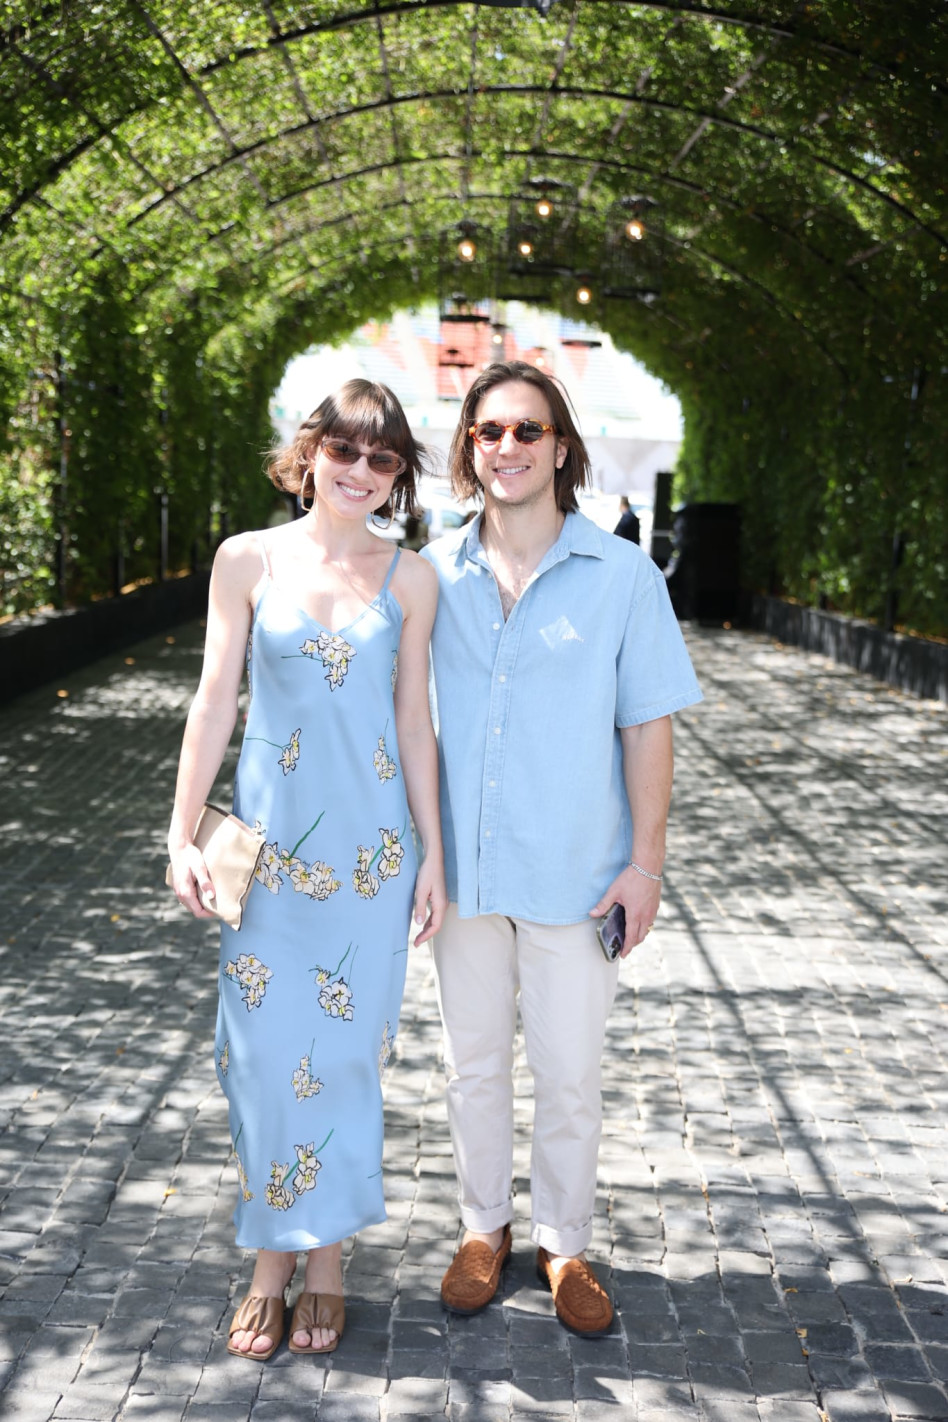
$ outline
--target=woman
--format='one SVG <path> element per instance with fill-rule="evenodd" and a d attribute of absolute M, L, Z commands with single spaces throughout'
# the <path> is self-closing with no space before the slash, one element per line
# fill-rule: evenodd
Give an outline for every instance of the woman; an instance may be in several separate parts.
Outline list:
<path fill-rule="evenodd" d="M 422 943 L 439 928 L 445 905 L 435 743 L 428 708 L 428 646 L 438 593 L 435 572 L 413 552 L 401 552 L 369 531 L 366 515 L 415 510 L 415 481 L 424 461 L 397 400 L 385 386 L 355 379 L 326 399 L 271 462 L 269 476 L 279 489 L 298 494 L 306 514 L 288 525 L 228 538 L 217 552 L 211 582 L 204 667 L 184 735 L 169 842 L 175 893 L 196 917 L 207 917 L 197 893 L 213 887 L 192 835 L 232 734 L 244 661 L 252 695 L 236 777 L 235 814 L 264 829 L 267 841 L 238 934 L 222 924 L 216 1052 L 220 1081 L 228 1101 L 240 1190 L 236 1209 L 237 1245 L 258 1250 L 251 1289 L 230 1323 L 229 1352 L 265 1361 L 282 1337 L 285 1297 L 300 1251 L 306 1251 L 305 1277 L 290 1327 L 289 1348 L 298 1353 L 334 1351 L 344 1330 L 340 1245 L 348 1235 L 385 1217 L 381 1172 L 383 1122 L 379 1077 L 397 1031 L 412 909 Z M 417 877 L 408 809 L 424 852 Z"/>

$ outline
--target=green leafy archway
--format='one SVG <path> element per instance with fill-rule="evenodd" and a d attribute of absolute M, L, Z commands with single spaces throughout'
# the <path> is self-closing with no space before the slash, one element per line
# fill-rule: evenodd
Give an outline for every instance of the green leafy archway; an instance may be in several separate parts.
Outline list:
<path fill-rule="evenodd" d="M 518 9 L 501 3 L 218 0 L 195 8 L 188 0 L 57 0 L 49 5 L 6 4 L 0 40 L 0 264 L 0 405 L 5 441 L 0 489 L 7 606 L 107 589 L 121 548 L 128 579 L 153 569 L 157 501 L 168 495 L 172 563 L 186 564 L 225 520 L 232 528 L 263 514 L 260 450 L 268 443 L 267 399 L 287 358 L 313 340 L 332 340 L 364 320 L 437 294 L 439 237 L 464 217 L 494 229 L 505 223 L 508 199 L 532 179 L 569 183 L 581 194 L 579 233 L 594 277 L 598 235 L 616 198 L 646 192 L 661 208 L 667 235 L 663 296 L 655 303 L 599 298 L 591 315 L 681 396 L 687 422 L 679 494 L 742 501 L 752 583 L 879 617 L 898 594 L 901 618 L 923 631 L 944 627 L 947 455 L 944 150 L 948 23 L 942 4 L 769 0 L 741 4 L 568 0 Z"/>

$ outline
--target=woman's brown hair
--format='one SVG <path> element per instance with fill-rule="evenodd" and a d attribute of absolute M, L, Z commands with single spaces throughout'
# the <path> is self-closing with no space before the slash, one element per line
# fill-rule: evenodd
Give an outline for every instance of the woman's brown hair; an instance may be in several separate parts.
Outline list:
<path fill-rule="evenodd" d="M 473 441 L 468 431 L 475 422 L 477 407 L 490 390 L 508 382 L 524 382 L 540 390 L 548 403 L 557 438 L 568 445 L 563 466 L 555 471 L 554 488 L 558 509 L 563 512 L 578 511 L 576 490 L 589 486 L 591 479 L 589 455 L 572 416 L 567 396 L 560 385 L 547 374 L 536 367 L 520 361 L 490 363 L 476 378 L 464 398 L 459 423 L 452 440 L 448 458 L 448 466 L 455 497 L 459 500 L 482 496 L 483 490 L 474 470 Z"/>
<path fill-rule="evenodd" d="M 267 474 L 277 488 L 305 499 L 311 495 L 313 463 L 322 441 L 327 438 L 342 438 L 395 451 L 406 461 L 406 467 L 395 479 L 389 499 L 375 513 L 382 517 L 390 517 L 398 510 L 419 518 L 422 513 L 417 501 L 416 479 L 430 468 L 428 452 L 414 439 L 402 406 L 391 390 L 383 384 L 362 379 L 352 379 L 331 395 L 327 396 L 300 427 L 291 443 L 274 451 L 269 461 Z"/>

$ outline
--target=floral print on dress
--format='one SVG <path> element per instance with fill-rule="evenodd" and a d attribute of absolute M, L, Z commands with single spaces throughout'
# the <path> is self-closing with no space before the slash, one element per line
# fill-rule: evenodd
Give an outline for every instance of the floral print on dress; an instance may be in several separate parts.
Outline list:
<path fill-rule="evenodd" d="M 285 1211 L 292 1207 L 296 1198 L 315 1188 L 317 1175 L 322 1166 L 316 1152 L 322 1151 L 333 1134 L 332 1129 L 320 1146 L 315 1148 L 313 1142 L 293 1145 L 297 1158 L 294 1164 L 271 1161 L 271 1178 L 266 1187 L 265 1195 L 266 1203 L 277 1211 Z M 286 1187 L 292 1183 L 292 1192 Z"/>
<path fill-rule="evenodd" d="M 226 1077 L 229 1069 L 229 1040 L 225 1042 L 218 1059 L 218 1066 L 222 1076 Z"/>
<path fill-rule="evenodd" d="M 300 744 L 301 728 L 297 728 L 292 732 L 289 742 L 283 747 L 278 763 L 283 770 L 284 776 L 296 770 L 300 754 Z"/>
<path fill-rule="evenodd" d="M 329 1017 L 352 1022 L 354 1006 L 351 987 L 344 977 L 339 974 L 352 949 L 351 942 L 344 955 L 333 970 L 320 966 L 315 967 L 315 985 L 319 988 L 318 1003 Z M 355 955 L 350 966 L 350 979 L 355 959 Z"/>
<path fill-rule="evenodd" d="M 270 892 L 274 894 L 278 893 L 283 881 L 279 873 L 282 862 L 278 844 L 274 843 L 265 843 L 255 874 L 255 880 L 263 885 Z"/>
<path fill-rule="evenodd" d="M 295 1145 L 297 1156 L 297 1166 L 293 1181 L 293 1189 L 297 1196 L 315 1188 L 317 1172 L 321 1169 L 321 1164 L 315 1154 L 313 1141 L 305 1145 Z"/>
<path fill-rule="evenodd" d="M 389 1061 L 394 1043 L 394 1033 L 391 1028 L 390 1023 L 386 1020 L 383 1030 L 378 1053 L 378 1070 L 380 1079 Z"/>
<path fill-rule="evenodd" d="M 401 861 L 404 855 L 404 847 L 399 843 L 400 831 L 396 829 L 387 830 L 380 827 L 379 832 L 382 838 L 382 850 L 378 865 L 378 874 L 380 879 L 385 880 L 399 875 Z"/>
<path fill-rule="evenodd" d="M 357 894 L 366 899 L 372 898 L 379 892 L 380 882 L 376 876 L 370 873 L 370 867 L 375 857 L 375 850 L 359 845 L 357 849 L 357 863 L 352 875 L 353 886 Z"/>
<path fill-rule="evenodd" d="M 315 861 L 307 868 L 301 860 L 293 858 L 285 865 L 296 892 L 304 894 L 318 901 L 324 901 L 341 888 L 341 881 L 333 878 L 333 868 L 320 861 Z"/>
<path fill-rule="evenodd" d="M 300 650 L 303 655 L 314 659 L 319 658 L 327 671 L 325 678 L 329 683 L 331 691 L 341 687 L 348 672 L 352 658 L 356 656 L 356 650 L 340 635 L 323 631 L 316 639 L 306 639 L 302 644 Z"/>
<path fill-rule="evenodd" d="M 384 732 L 378 739 L 378 747 L 374 753 L 373 758 L 374 765 L 379 781 L 383 783 L 394 779 L 397 773 L 397 767 L 395 761 L 388 755 L 385 744 Z"/>
<path fill-rule="evenodd" d="M 233 1152 L 236 1164 L 240 1191 L 244 1201 L 254 1200 L 254 1193 L 250 1190 L 248 1177 L 237 1149 L 243 1127 L 242 1122 L 234 1141 Z"/>
<path fill-rule="evenodd" d="M 391 685 L 393 693 L 394 693 L 396 686 L 398 674 L 398 653 L 397 649 L 394 649 L 393 654 L 393 660 L 391 676 Z"/>
<path fill-rule="evenodd" d="M 245 658 L 245 665 L 248 687 L 248 692 L 252 701 L 253 690 L 252 685 L 252 660 L 253 632 L 252 629 L 248 636 Z"/>
<path fill-rule="evenodd" d="M 321 987 L 319 995 L 319 1002 L 328 1016 L 348 1021 L 353 1020 L 353 1007 L 351 990 L 344 978 L 340 977 L 332 983 L 325 984 Z"/>
<path fill-rule="evenodd" d="M 281 849 L 277 841 L 265 843 L 255 875 L 256 880 L 272 893 L 277 895 L 284 884 L 284 873 L 290 878 L 295 892 L 303 894 L 316 901 L 324 901 L 342 887 L 342 881 L 334 878 L 334 868 L 321 860 L 315 860 L 309 866 L 295 853 L 323 819 L 324 811 L 297 842 L 291 850 Z"/>
<path fill-rule="evenodd" d="M 315 1096 L 321 1091 L 323 1084 L 321 1080 L 312 1077 L 310 1070 L 311 1062 L 311 1053 L 301 1056 L 299 1067 L 292 1073 L 292 1086 L 297 1100 L 302 1101 Z"/>
<path fill-rule="evenodd" d="M 224 975 L 243 989 L 242 996 L 249 1012 L 260 1005 L 265 995 L 268 983 L 273 975 L 271 969 L 261 962 L 255 954 L 239 954 L 237 960 L 226 963 L 223 970 Z"/>
<path fill-rule="evenodd" d="M 285 1181 L 291 1174 L 289 1163 L 281 1164 L 272 1160 L 271 1165 L 271 1179 L 268 1183 L 265 1190 L 265 1198 L 268 1205 L 277 1210 L 284 1211 L 290 1208 L 294 1202 L 294 1197 L 285 1187 Z"/>

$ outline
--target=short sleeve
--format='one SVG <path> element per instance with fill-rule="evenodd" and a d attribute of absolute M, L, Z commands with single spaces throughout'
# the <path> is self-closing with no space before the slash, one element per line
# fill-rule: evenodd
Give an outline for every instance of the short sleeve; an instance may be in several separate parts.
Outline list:
<path fill-rule="evenodd" d="M 671 604 L 664 577 L 656 565 L 652 564 L 643 582 L 636 586 L 617 657 L 616 726 L 621 727 L 636 725 L 665 716 L 701 700 L 702 696 L 678 622 Z"/>

